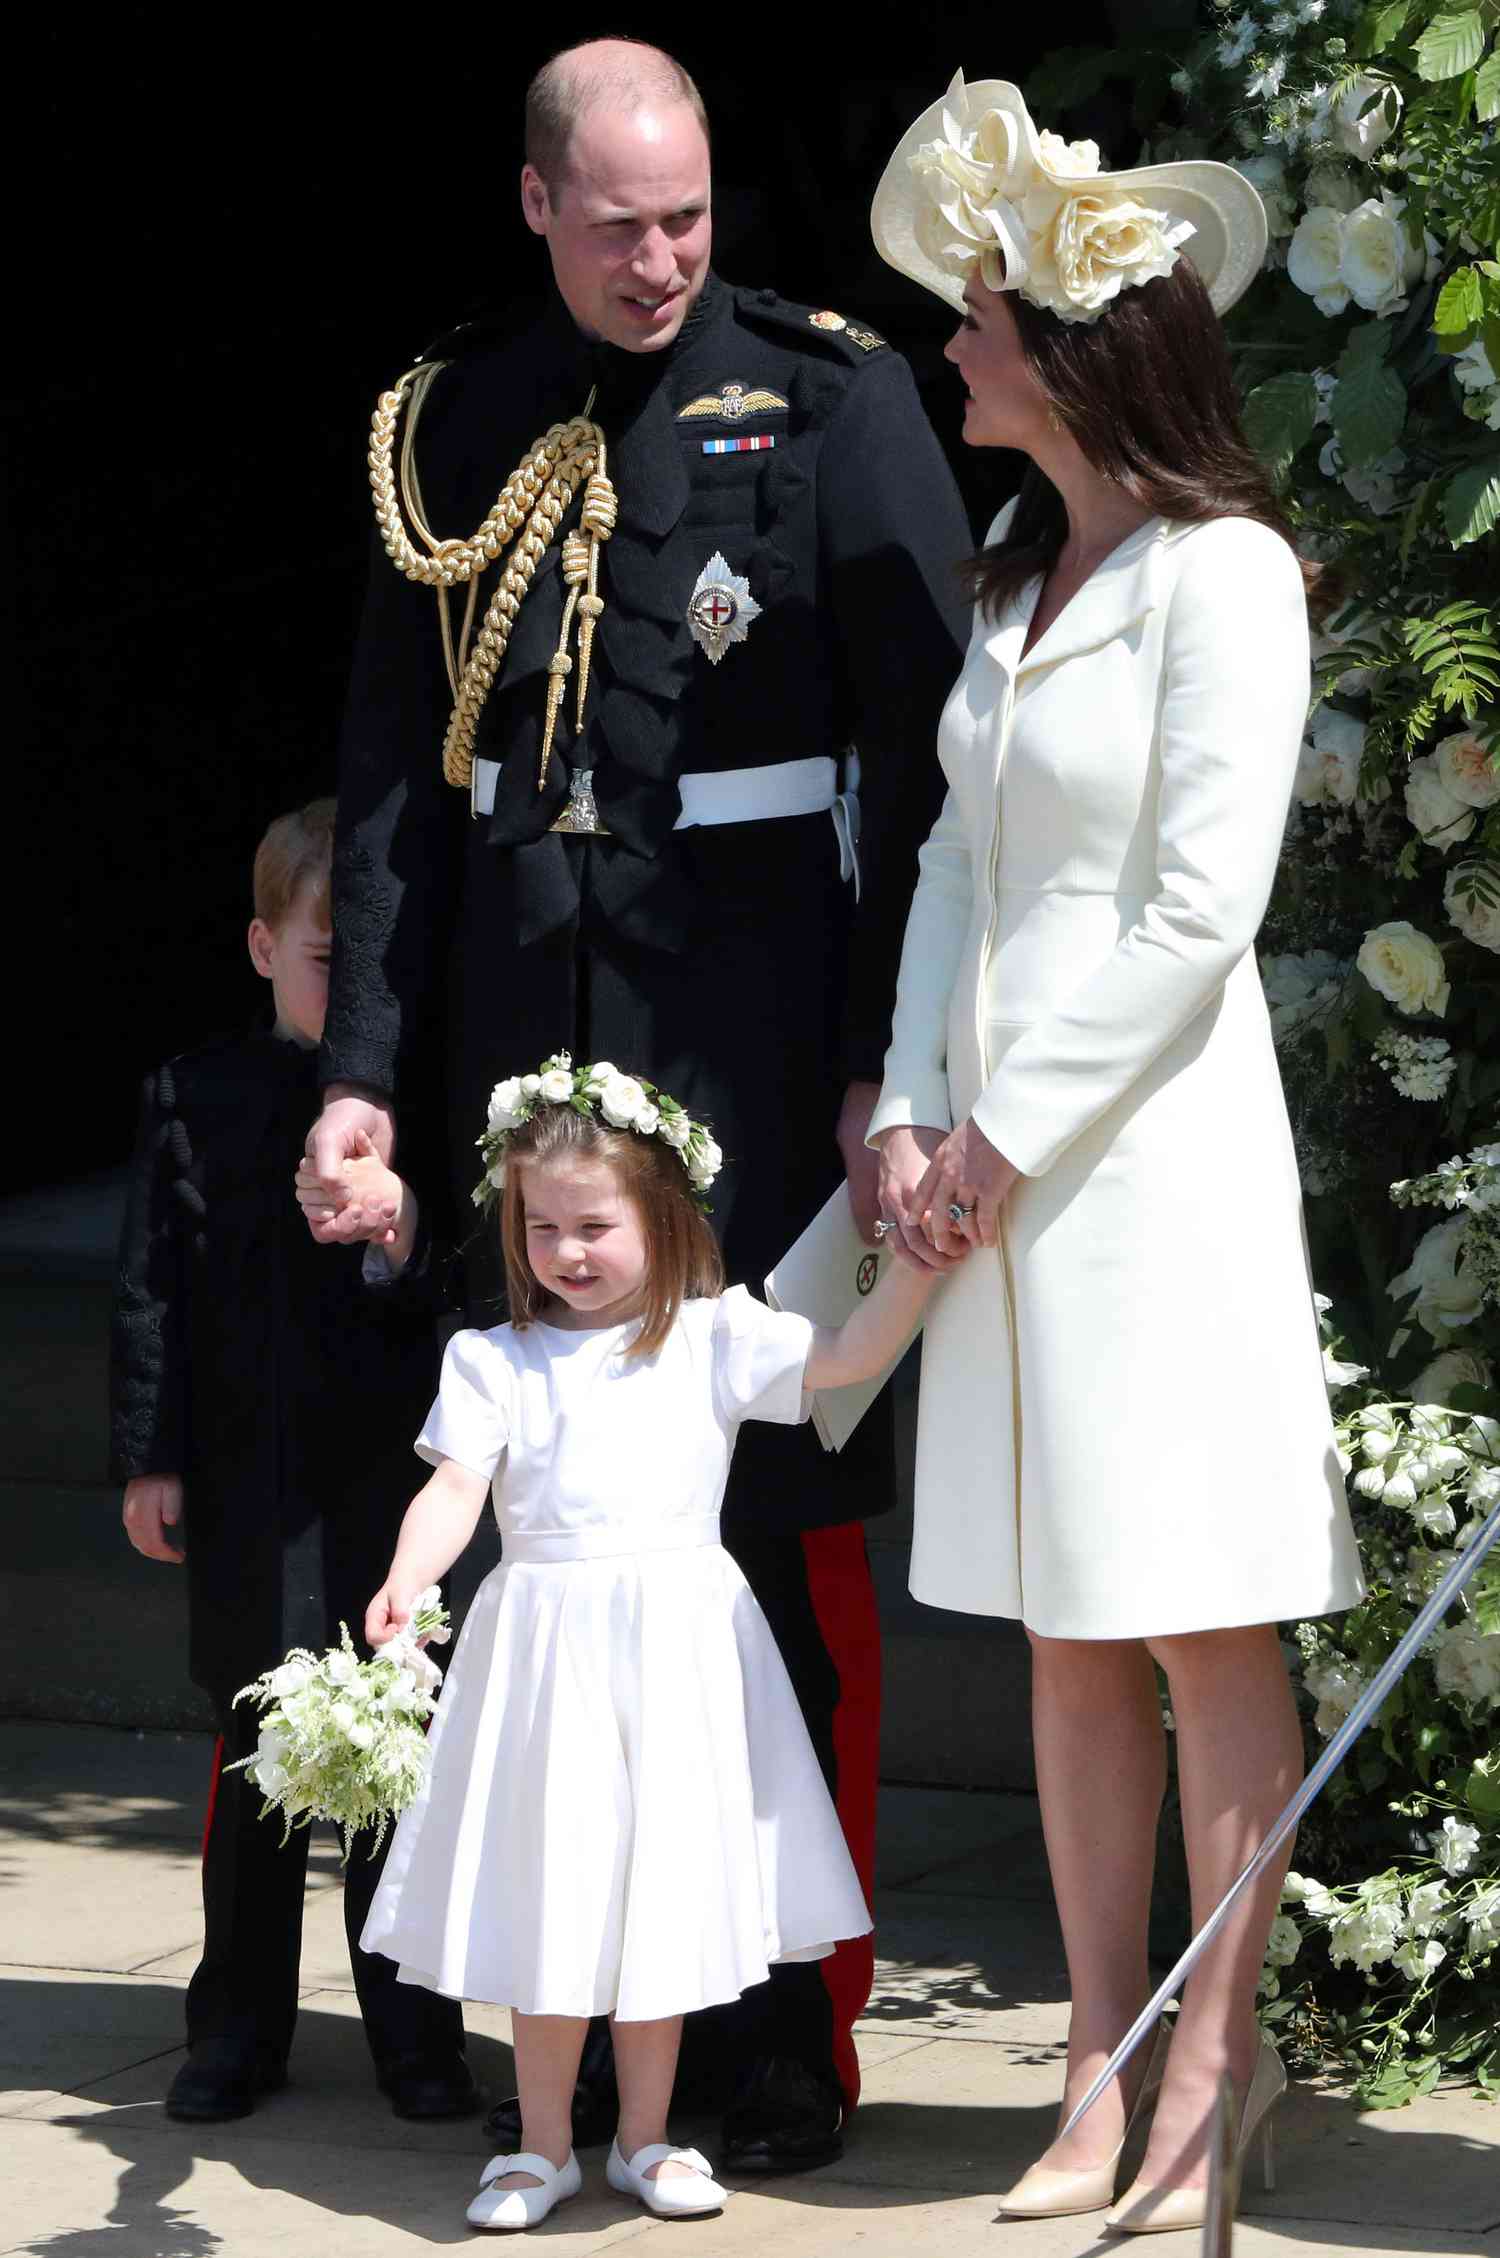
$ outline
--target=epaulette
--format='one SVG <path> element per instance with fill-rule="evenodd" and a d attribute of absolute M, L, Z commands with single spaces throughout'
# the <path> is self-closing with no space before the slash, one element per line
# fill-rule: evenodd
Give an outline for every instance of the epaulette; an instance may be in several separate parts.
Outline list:
<path fill-rule="evenodd" d="M 751 326 L 765 326 L 782 332 L 793 331 L 804 343 L 822 346 L 846 364 L 859 366 L 871 356 L 891 350 L 887 340 L 868 326 L 832 310 L 810 308 L 784 300 L 773 290 L 735 289 L 737 309 Z"/>

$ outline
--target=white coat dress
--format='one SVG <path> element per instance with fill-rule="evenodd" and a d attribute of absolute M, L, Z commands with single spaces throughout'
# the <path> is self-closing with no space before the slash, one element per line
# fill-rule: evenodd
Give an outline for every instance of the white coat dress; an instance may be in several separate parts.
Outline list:
<path fill-rule="evenodd" d="M 1309 643 L 1300 571 L 1289 547 L 1267 527 L 1235 517 L 1189 527 L 1154 517 L 1117 547 L 1022 658 L 1040 582 L 1025 587 L 992 622 L 977 612 L 966 662 L 940 724 L 939 755 L 951 789 L 924 849 L 906 936 L 884 1085 L 870 1135 L 897 1123 L 949 1128 L 969 1116 L 1022 1174 L 1002 1209 L 1001 1247 L 971 1256 L 931 1304 L 924 1332 L 911 1589 L 921 1601 L 966 1612 L 1019 1617 L 1043 1636 L 1092 1639 L 1161 1635 L 1311 1615 L 1354 1604 L 1363 1589 L 1326 1398 L 1290 1131 L 1252 946 L 1275 872 L 1306 709 Z"/>

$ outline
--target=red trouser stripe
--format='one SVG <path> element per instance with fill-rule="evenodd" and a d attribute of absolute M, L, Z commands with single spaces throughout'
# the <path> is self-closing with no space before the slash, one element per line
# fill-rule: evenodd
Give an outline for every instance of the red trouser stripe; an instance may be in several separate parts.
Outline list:
<path fill-rule="evenodd" d="M 881 1691 L 878 1611 L 862 1522 L 805 1532 L 803 1544 L 810 1595 L 822 1639 L 839 1675 L 840 1696 L 833 1722 L 838 1814 L 867 1902 L 873 1898 Z M 852 2027 L 869 2001 L 874 1973 L 873 1937 L 842 1941 L 819 1965 L 832 2005 L 834 2065 L 849 2109 L 858 2102 L 861 2080 Z"/>
<path fill-rule="evenodd" d="M 214 1819 L 218 1792 L 225 1751 L 224 1736 L 218 1735 L 215 1741 L 210 1782 L 201 1845 L 201 1858 L 206 1860 Z"/>

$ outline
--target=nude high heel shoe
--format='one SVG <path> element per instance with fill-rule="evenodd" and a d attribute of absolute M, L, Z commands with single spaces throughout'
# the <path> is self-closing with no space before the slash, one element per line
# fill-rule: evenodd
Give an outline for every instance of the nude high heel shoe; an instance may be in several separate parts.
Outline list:
<path fill-rule="evenodd" d="M 999 2219 L 1058 2217 L 1105 2209 L 1113 2202 L 1122 2156 L 1134 2132 L 1142 2126 L 1162 2081 L 1172 2027 L 1164 2017 L 1158 2026 L 1145 2076 L 1129 2115 L 1120 2144 L 1110 2157 L 1097 2166 L 1078 2170 L 1055 2169 L 1035 2164 L 1000 2198 Z"/>
<path fill-rule="evenodd" d="M 1168 2232 L 1202 2227 L 1207 2215 L 1207 2188 L 1159 2189 L 1136 2183 L 1104 2222 L 1106 2231 L 1119 2234 Z M 1236 2168 L 1241 2167 L 1258 2132 L 1261 2136 L 1263 2183 L 1268 2192 L 1275 2188 L 1271 2111 L 1287 2090 L 1286 2072 L 1272 2041 L 1262 2030 L 1260 2049 L 1243 2107 L 1236 2146 Z"/>

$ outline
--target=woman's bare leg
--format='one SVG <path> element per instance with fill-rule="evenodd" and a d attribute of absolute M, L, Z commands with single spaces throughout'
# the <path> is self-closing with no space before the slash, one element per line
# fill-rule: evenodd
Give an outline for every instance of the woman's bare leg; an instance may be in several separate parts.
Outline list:
<path fill-rule="evenodd" d="M 1067 1960 L 1072 2003 L 1063 2114 L 1079 2100 L 1149 1996 L 1147 1934 L 1157 1825 L 1165 1784 L 1165 1741 L 1155 1674 L 1145 1645 L 1138 1641 L 1071 1641 L 1032 1636 L 1033 1718 L 1038 1787 L 1049 1862 Z M 1100 2099 L 1068 2140 L 1055 2142 L 1039 2161 L 1045 2170 L 1081 2170 L 1102 2163 L 1118 2145 L 1147 2060 L 1144 2050 L 1126 2075 L 1124 2096 L 1117 2085 Z"/>
<path fill-rule="evenodd" d="M 572 2100 L 587 2023 L 586 2019 L 512 2012 L 513 2047 L 522 2120 L 521 2149 L 541 2155 L 560 2170 L 572 2151 Z M 503 2189 L 540 2186 L 536 2175 L 523 2172 L 507 2175 L 496 2184 Z"/>
<path fill-rule="evenodd" d="M 1302 1775 L 1303 1752 L 1299 1723 L 1275 1626 L 1263 1625 L 1151 1641 L 1151 1650 L 1167 1675 L 1176 1727 L 1179 1779 L 1194 1928 L 1200 1926 L 1255 1851 Z M 1256 1988 L 1291 1844 L 1241 1901 L 1188 1980 L 1140 2179 L 1142 2186 L 1202 2185 L 1207 2173 L 1206 2135 L 1219 2080 L 1226 2069 L 1243 2098 L 1260 2045 L 1255 2015 Z"/>

